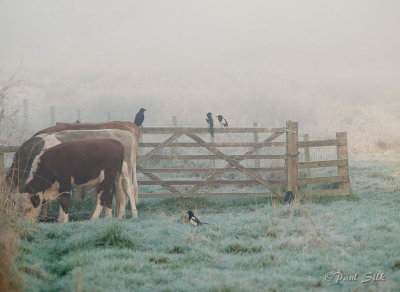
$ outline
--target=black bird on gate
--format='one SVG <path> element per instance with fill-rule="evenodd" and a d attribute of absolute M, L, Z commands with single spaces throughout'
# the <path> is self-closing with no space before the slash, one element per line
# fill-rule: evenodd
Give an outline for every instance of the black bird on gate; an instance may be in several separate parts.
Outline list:
<path fill-rule="evenodd" d="M 284 199 L 284 203 L 287 204 L 291 204 L 295 197 L 292 191 L 288 191 L 285 196 Z"/>
<path fill-rule="evenodd" d="M 144 111 L 146 111 L 146 109 L 142 108 L 141 108 L 138 113 L 137 113 L 135 117 L 134 124 L 138 126 L 142 126 L 142 124 L 144 120 Z"/>
<path fill-rule="evenodd" d="M 217 117 L 219 122 L 221 126 L 226 127 L 228 127 L 228 123 L 225 118 L 221 115 L 218 115 Z"/>
<path fill-rule="evenodd" d="M 207 223 L 201 222 L 194 214 L 190 209 L 187 213 L 189 217 L 189 223 L 194 226 L 196 226 L 204 224 L 209 224 Z"/>
<path fill-rule="evenodd" d="M 209 131 L 211 136 L 214 137 L 214 122 L 212 117 L 212 113 L 210 112 L 209 111 L 206 115 L 206 121 L 209 126 Z"/>

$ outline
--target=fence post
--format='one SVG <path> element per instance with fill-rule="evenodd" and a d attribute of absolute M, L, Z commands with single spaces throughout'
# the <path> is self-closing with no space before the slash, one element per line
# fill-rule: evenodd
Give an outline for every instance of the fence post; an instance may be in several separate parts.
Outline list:
<path fill-rule="evenodd" d="M 253 132 L 253 141 L 254 143 L 258 143 L 259 141 L 259 137 L 257 132 Z M 254 167 L 256 168 L 260 168 L 260 159 L 255 159 L 254 162 Z M 258 123 L 257 122 L 253 122 L 253 127 L 256 128 L 258 127 Z M 260 154 L 259 150 L 258 150 L 254 153 L 256 154 Z"/>
<path fill-rule="evenodd" d="M 174 115 L 173 117 L 172 115 L 172 125 L 173 127 L 177 127 L 178 125 L 177 118 L 178 117 Z M 177 149 L 174 147 L 170 147 L 170 151 L 171 155 L 176 155 L 177 153 Z M 175 142 L 178 142 L 178 140 L 177 138 Z"/>
<path fill-rule="evenodd" d="M 51 106 L 50 109 L 50 120 L 51 126 L 54 126 L 55 124 L 55 110 L 54 106 Z"/>
<path fill-rule="evenodd" d="M 287 191 L 292 191 L 296 196 L 298 189 L 297 183 L 298 173 L 298 153 L 299 155 L 298 148 L 298 122 L 287 121 L 286 126 L 286 155 L 287 157 L 286 161 L 287 181 Z"/>
<path fill-rule="evenodd" d="M 310 148 L 308 146 L 304 148 L 305 160 L 307 162 L 311 161 Z M 306 168 L 306 175 L 307 177 L 311 177 L 311 168 Z M 309 134 L 304 134 L 303 137 L 303 141 L 309 141 Z"/>
<path fill-rule="evenodd" d="M 27 126 L 28 123 L 28 103 L 27 99 L 23 99 L 23 115 L 24 121 Z"/>
<path fill-rule="evenodd" d="M 111 120 L 111 112 L 107 112 L 107 122 L 110 122 Z"/>
<path fill-rule="evenodd" d="M 28 103 L 27 99 L 23 99 L 23 125 L 25 129 L 25 130 L 29 135 L 30 133 L 29 128 L 29 124 L 28 107 Z"/>
<path fill-rule="evenodd" d="M 211 159 L 210 162 L 210 168 L 215 168 L 215 163 L 216 165 L 215 159 Z M 210 136 L 210 142 L 212 145 L 215 141 L 214 136 Z"/>
<path fill-rule="evenodd" d="M 338 166 L 338 175 L 341 176 L 346 176 L 348 177 L 348 181 L 340 183 L 340 188 L 341 188 L 349 194 L 350 194 L 350 181 L 349 174 L 348 159 L 347 138 L 347 132 L 337 132 L 336 135 L 336 139 L 340 139 L 344 140 L 344 143 L 340 143 L 337 147 L 337 159 L 346 159 L 347 161 L 346 165 L 342 166 Z"/>
<path fill-rule="evenodd" d="M 79 109 L 76 110 L 77 121 L 80 121 L 81 123 L 81 110 Z"/>
<path fill-rule="evenodd" d="M 3 152 L 0 152 L 0 177 L 4 177 L 3 176 L 5 177 L 5 156 Z"/>

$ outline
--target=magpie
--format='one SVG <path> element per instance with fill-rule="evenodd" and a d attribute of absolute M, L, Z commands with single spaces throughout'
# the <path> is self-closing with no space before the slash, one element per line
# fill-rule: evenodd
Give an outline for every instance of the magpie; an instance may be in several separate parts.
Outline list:
<path fill-rule="evenodd" d="M 285 204 L 291 204 L 294 199 L 294 195 L 292 191 L 288 191 L 285 196 L 284 201 Z"/>
<path fill-rule="evenodd" d="M 142 124 L 144 120 L 144 111 L 146 111 L 146 109 L 142 108 L 141 108 L 138 113 L 137 113 L 135 117 L 134 124 L 138 126 L 142 126 Z"/>
<path fill-rule="evenodd" d="M 196 226 L 204 224 L 209 224 L 207 223 L 201 222 L 194 214 L 190 209 L 187 213 L 189 217 L 189 223 L 194 226 Z"/>
<path fill-rule="evenodd" d="M 214 122 L 212 117 L 212 113 L 210 112 L 209 111 L 206 115 L 206 121 L 209 126 L 209 131 L 211 136 L 214 137 Z"/>
<path fill-rule="evenodd" d="M 228 123 L 225 118 L 221 115 L 218 115 L 217 117 L 219 122 L 221 126 L 226 127 L 228 127 Z"/>

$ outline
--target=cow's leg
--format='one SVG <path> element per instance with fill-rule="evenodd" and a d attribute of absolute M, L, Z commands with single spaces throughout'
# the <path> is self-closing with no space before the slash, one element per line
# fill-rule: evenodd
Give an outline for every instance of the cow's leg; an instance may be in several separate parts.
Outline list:
<path fill-rule="evenodd" d="M 125 215 L 126 204 L 127 204 L 126 198 L 128 197 L 130 202 L 134 201 L 134 195 L 132 185 L 131 177 L 131 172 L 125 160 L 123 163 L 121 175 L 122 179 L 122 184 L 123 190 L 125 194 L 123 201 L 121 200 L 119 212 L 120 210 L 123 218 Z M 122 195 L 121 198 L 122 200 Z"/>
<path fill-rule="evenodd" d="M 90 218 L 90 220 L 98 219 L 102 210 L 101 202 L 101 198 L 103 191 L 104 190 L 98 190 L 96 196 L 96 200 L 95 207 Z"/>
<path fill-rule="evenodd" d="M 60 206 L 59 213 L 57 221 L 60 222 L 68 222 L 69 220 L 68 209 L 69 193 L 62 193 L 59 197 Z"/>
<path fill-rule="evenodd" d="M 130 164 L 129 172 L 133 188 L 134 198 L 136 206 L 138 203 L 138 187 L 136 175 L 136 157 L 137 147 L 134 147 L 130 157 L 130 161 L 129 166 Z M 132 207 L 132 202 L 131 205 Z"/>
<path fill-rule="evenodd" d="M 137 217 L 138 215 L 137 209 L 136 207 L 135 188 L 133 181 L 133 175 L 137 173 L 132 171 L 134 170 L 130 167 L 127 167 L 127 175 L 126 179 L 123 180 L 125 184 L 124 185 L 124 191 L 126 192 L 126 196 L 130 199 L 129 200 L 131 207 L 131 211 L 132 217 Z M 136 174 L 135 176 L 135 183 L 136 181 Z M 124 170 L 124 165 L 123 167 L 123 172 Z M 124 163 L 126 166 L 125 162 Z"/>
<path fill-rule="evenodd" d="M 59 214 L 57 220 L 59 222 L 63 222 L 65 223 L 69 221 L 69 217 L 68 213 L 65 213 L 61 207 L 59 210 Z"/>
<path fill-rule="evenodd" d="M 133 192 L 134 187 L 133 186 L 131 180 L 127 179 L 129 180 L 126 180 L 126 184 L 127 194 L 126 194 L 129 198 L 130 203 L 131 207 L 131 213 L 132 217 L 136 217 L 138 216 L 138 212 L 137 211 L 135 198 Z"/>
<path fill-rule="evenodd" d="M 100 199 L 100 203 L 102 207 L 105 207 L 105 218 L 111 218 L 112 216 L 112 208 L 113 192 L 112 188 L 114 183 L 113 182 L 109 182 L 104 189 Z"/>
<path fill-rule="evenodd" d="M 117 211 L 117 218 L 121 219 L 122 218 L 123 218 L 125 214 L 126 202 L 126 194 L 122 185 L 122 175 L 118 175 L 115 182 L 115 187 L 116 191 L 115 193 L 116 197 Z"/>
<path fill-rule="evenodd" d="M 136 174 L 136 160 L 134 164 L 133 163 L 132 176 L 132 180 L 134 195 L 135 201 L 135 205 L 137 205 L 139 201 L 138 194 L 138 186 Z"/>
<path fill-rule="evenodd" d="M 105 212 L 105 218 L 112 218 L 112 208 L 110 208 L 106 207 Z"/>

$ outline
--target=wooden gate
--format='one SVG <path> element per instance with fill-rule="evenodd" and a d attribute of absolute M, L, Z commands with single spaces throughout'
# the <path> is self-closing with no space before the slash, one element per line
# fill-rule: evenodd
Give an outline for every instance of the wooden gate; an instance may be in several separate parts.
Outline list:
<path fill-rule="evenodd" d="M 209 143 L 199 135 L 209 136 L 207 128 L 143 128 L 142 132 L 144 136 L 149 135 L 167 134 L 171 136 L 161 142 L 140 143 L 140 148 L 154 148 L 146 153 L 137 157 L 137 172 L 142 174 L 151 180 L 139 180 L 138 184 L 142 186 L 147 185 L 156 185 L 161 186 L 169 192 L 163 193 L 140 193 L 140 197 L 148 198 L 153 197 L 171 198 L 188 197 L 233 197 L 237 196 L 272 197 L 282 197 L 284 190 L 297 191 L 296 186 L 297 168 L 295 167 L 298 155 L 297 146 L 297 123 L 288 122 L 287 127 L 279 128 L 215 128 L 215 136 L 226 134 L 251 134 L 255 136 L 252 142 L 214 142 L 213 137 Z M 166 160 L 209 160 L 214 161 L 219 159 L 225 162 L 224 167 L 213 167 L 212 162 L 210 167 L 188 168 L 175 167 L 147 168 L 142 165 L 152 159 L 158 161 L 158 165 L 162 165 L 161 161 Z M 207 185 L 228 185 L 258 184 L 264 188 L 265 192 L 240 193 L 232 192 L 226 193 L 198 192 Z M 267 159 L 281 160 L 286 161 L 286 165 L 279 167 L 247 167 L 240 163 L 249 159 L 257 161 Z M 201 180 L 186 179 L 172 180 L 165 180 L 158 177 L 159 173 L 209 174 Z M 183 149 L 200 147 L 208 150 L 209 154 L 177 154 L 177 148 Z M 280 154 L 258 154 L 263 147 L 286 147 L 286 153 Z M 239 172 L 247 176 L 248 180 L 219 179 L 223 174 Z M 265 179 L 261 174 L 267 172 L 281 172 L 283 176 L 280 180 Z M 220 148 L 248 148 L 241 154 L 230 155 Z M 189 185 L 190 189 L 185 191 L 179 190 L 174 186 L 178 185 Z M 182 136 L 189 137 L 192 142 L 176 142 Z M 259 135 L 265 133 L 269 136 L 257 143 Z M 169 154 L 159 154 L 165 148 L 170 148 Z M 280 136 L 286 137 L 286 141 L 276 142 Z"/>

